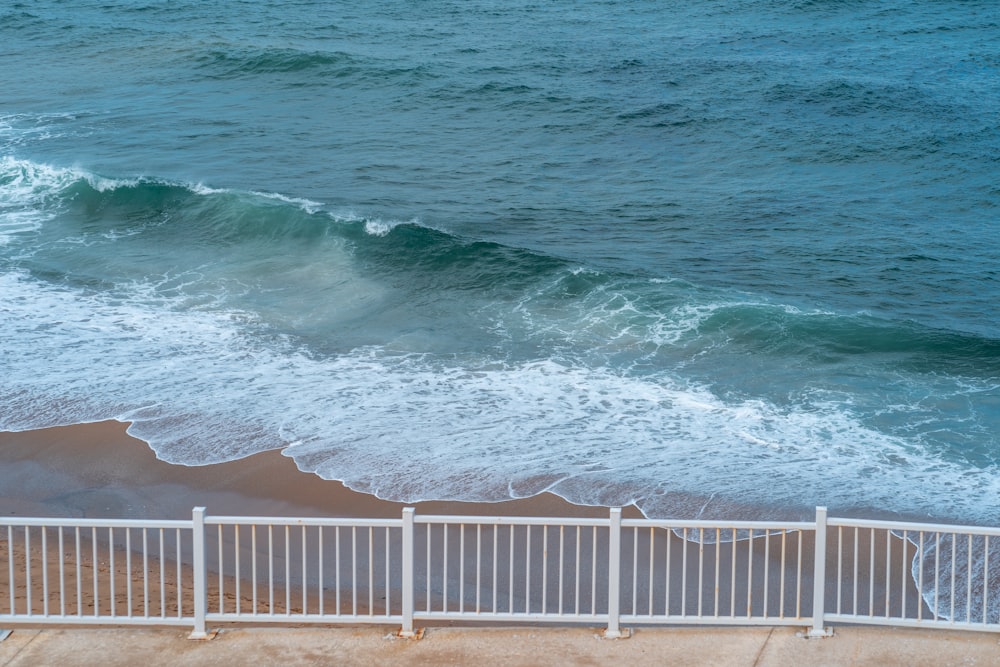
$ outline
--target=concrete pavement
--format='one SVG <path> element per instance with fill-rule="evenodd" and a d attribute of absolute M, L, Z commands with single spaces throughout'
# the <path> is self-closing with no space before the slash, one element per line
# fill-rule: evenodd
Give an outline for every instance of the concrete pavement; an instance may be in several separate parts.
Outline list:
<path fill-rule="evenodd" d="M 365 626 L 352 628 L 224 628 L 212 641 L 189 641 L 187 629 L 123 628 L 17 629 L 0 646 L 0 667 L 36 667 L 42 665 L 160 666 L 245 665 L 457 666 L 474 665 L 585 665 L 755 667 L 849 666 L 862 665 L 895 666 L 1000 665 L 1000 636 L 994 634 L 867 627 L 837 627 L 835 637 L 809 640 L 798 637 L 794 628 L 678 628 L 636 629 L 628 640 L 601 640 L 593 628 L 428 628 L 422 640 L 390 639 L 393 628 Z"/>

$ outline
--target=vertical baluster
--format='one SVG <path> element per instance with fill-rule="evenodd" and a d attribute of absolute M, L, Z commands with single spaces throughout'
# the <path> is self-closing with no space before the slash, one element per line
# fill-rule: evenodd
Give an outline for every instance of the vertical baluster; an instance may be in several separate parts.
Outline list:
<path fill-rule="evenodd" d="M 317 529 L 317 557 L 318 579 L 318 609 L 321 616 L 325 614 L 325 610 L 324 606 L 325 600 L 324 577 L 324 528 L 321 524 Z"/>
<path fill-rule="evenodd" d="M 241 612 L 241 578 L 240 555 L 240 524 L 234 524 L 234 578 L 235 600 L 235 611 L 238 616 Z"/>
<path fill-rule="evenodd" d="M 81 565 L 82 558 L 81 545 L 80 526 L 74 528 L 75 550 L 74 558 L 75 562 L 75 575 L 77 599 L 77 616 L 83 616 L 82 605 L 82 582 Z"/>
<path fill-rule="evenodd" d="M 482 537 L 482 524 L 477 522 L 476 527 L 476 613 L 481 613 L 481 575 Z"/>
<path fill-rule="evenodd" d="M 736 565 L 737 561 L 737 531 L 734 526 L 731 530 L 732 541 L 731 542 L 732 547 L 731 562 L 731 597 L 730 616 L 735 617 L 737 613 L 736 602 L 736 592 L 737 584 L 736 573 L 737 569 Z"/>
<path fill-rule="evenodd" d="M 149 601 L 150 597 L 149 593 L 148 566 L 148 528 L 142 528 L 143 572 L 143 613 L 145 617 L 149 617 Z"/>
<path fill-rule="evenodd" d="M 58 563 L 59 573 L 59 592 L 60 616 L 65 616 L 65 551 L 64 543 L 63 526 L 57 527 L 58 535 L 58 539 L 59 559 Z"/>
<path fill-rule="evenodd" d="M 41 540 L 42 579 L 43 583 L 42 589 L 43 597 L 43 615 L 48 617 L 49 613 L 48 575 L 48 559 L 47 536 L 47 528 L 44 526 L 40 526 Z"/>
<path fill-rule="evenodd" d="M 763 616 L 766 618 L 768 614 L 769 580 L 770 546 L 771 528 L 765 529 L 765 549 L 763 565 L 764 574 L 763 589 Z"/>
<path fill-rule="evenodd" d="M 8 563 L 8 574 L 9 612 L 12 616 L 16 614 L 15 597 L 15 592 L 16 588 L 15 579 L 14 552 L 14 540 L 13 525 L 7 525 Z"/>
<path fill-rule="evenodd" d="M 24 550 L 26 590 L 26 613 L 30 616 L 32 612 L 33 587 L 32 585 L 31 566 L 30 531 L 28 526 L 24 526 L 24 541 L 25 545 Z"/>
<path fill-rule="evenodd" d="M 563 614 L 564 594 L 564 590 L 563 586 L 565 563 L 564 548 L 564 538 L 565 526 L 560 526 L 559 533 L 559 550 L 558 593 L 558 612 L 560 616 Z"/>
<path fill-rule="evenodd" d="M 785 618 L 785 590 L 786 570 L 787 530 L 782 530 L 781 537 L 781 564 L 780 571 L 781 573 L 779 591 L 780 598 L 779 605 L 779 618 Z"/>
<path fill-rule="evenodd" d="M 497 614 L 498 604 L 498 532 L 499 524 L 493 524 L 493 556 L 492 591 L 492 612 Z"/>
<path fill-rule="evenodd" d="M 797 554 L 796 588 L 796 616 L 801 618 L 801 613 L 802 593 L 801 589 L 802 581 L 802 567 L 803 545 L 803 531 L 798 531 Z"/>
<path fill-rule="evenodd" d="M 357 527 L 352 525 L 351 530 L 352 560 L 352 582 L 351 586 L 352 592 L 352 616 L 358 616 L 358 608 L 357 599 L 358 595 L 357 574 Z"/>
<path fill-rule="evenodd" d="M 859 528 L 855 526 L 854 531 L 853 558 L 853 615 L 858 615 L 859 580 Z"/>
<path fill-rule="evenodd" d="M 580 597 L 581 553 L 581 526 L 576 526 L 575 556 L 575 598 L 574 613 L 579 616 L 580 610 Z"/>
<path fill-rule="evenodd" d="M 698 577 L 698 591 L 697 612 L 699 619 L 703 614 L 703 581 L 704 559 L 704 528 L 699 528 L 699 554 Z"/>
<path fill-rule="evenodd" d="M 542 548 L 543 559 L 542 566 L 542 600 L 541 613 L 547 613 L 547 593 L 548 551 L 548 525 L 543 525 Z"/>
<path fill-rule="evenodd" d="M 526 543 L 525 590 L 525 612 L 530 614 L 530 594 L 531 572 L 531 551 L 530 547 L 531 541 L 531 525 L 525 525 Z"/>
<path fill-rule="evenodd" d="M 750 528 L 749 532 L 748 547 L 747 551 L 748 555 L 747 583 L 747 610 L 746 614 L 748 618 L 752 616 L 753 567 L 753 549 L 754 529 Z"/>
<path fill-rule="evenodd" d="M 369 575 L 368 579 L 369 601 L 369 609 L 368 616 L 374 615 L 374 572 L 375 568 L 374 539 L 373 537 L 374 527 L 368 526 L 368 551 Z"/>
<path fill-rule="evenodd" d="M 956 587 L 957 541 L 957 534 L 953 532 L 951 544 L 952 544 L 950 587 L 950 622 L 955 623 L 955 607 L 957 594 Z"/>
<path fill-rule="evenodd" d="M 990 581 L 988 572 L 989 558 L 989 535 L 984 535 L 984 548 L 983 591 L 983 600 L 982 623 L 988 624 L 988 603 L 989 585 Z"/>
<path fill-rule="evenodd" d="M 127 614 L 128 618 L 132 616 L 133 593 L 132 578 L 132 566 L 131 559 L 132 555 L 131 544 L 131 528 L 125 527 L 126 571 L 126 584 Z"/>
<path fill-rule="evenodd" d="M 175 531 L 176 556 L 175 565 L 177 609 L 177 618 L 183 617 L 182 592 L 184 588 L 182 577 L 182 546 L 181 529 L 177 528 Z"/>
<path fill-rule="evenodd" d="M 838 526 L 837 533 L 837 601 L 836 606 L 837 614 L 841 614 L 842 600 L 842 589 L 843 569 L 842 565 L 843 555 L 843 526 Z"/>
<path fill-rule="evenodd" d="M 648 581 L 648 613 L 650 616 L 654 615 L 654 587 L 655 581 L 654 577 L 655 569 L 655 527 L 651 526 L 649 529 L 649 551 L 648 568 L 649 572 Z"/>
<path fill-rule="evenodd" d="M 632 529 L 633 535 L 633 547 L 632 584 L 632 590 L 631 594 L 632 600 L 632 615 L 636 615 L 637 611 L 637 604 L 638 592 L 637 588 L 638 572 L 638 555 L 639 547 L 638 543 L 639 529 Z"/>
<path fill-rule="evenodd" d="M 716 536 L 714 550 L 715 569 L 714 578 L 714 617 L 719 618 L 719 603 L 720 581 L 720 565 L 721 535 L 721 529 L 716 527 Z"/>
<path fill-rule="evenodd" d="M 391 570 L 390 563 L 391 559 L 390 544 L 390 529 L 387 525 L 384 529 L 384 545 L 385 555 L 384 562 L 385 584 L 384 588 L 385 594 L 385 616 L 391 615 L 391 585 L 390 576 Z M 412 554 L 412 549 L 410 553 Z"/>
<path fill-rule="evenodd" d="M 591 530 L 592 538 L 591 569 L 591 615 L 596 614 L 597 586 L 597 576 L 596 572 L 597 568 L 597 527 L 593 526 Z"/>
<path fill-rule="evenodd" d="M 465 525 L 463 522 L 459 527 L 459 603 L 459 612 L 464 613 L 464 603 L 465 595 L 464 591 L 465 575 Z"/>
<path fill-rule="evenodd" d="M 308 568 L 307 556 L 308 552 L 307 537 L 307 526 L 303 523 L 300 527 L 301 543 L 301 554 L 302 558 L 301 571 L 302 603 L 301 614 L 308 614 L 308 580 L 307 576 Z M 388 594 L 388 586 L 387 588 L 387 596 Z M 388 540 L 385 542 L 388 544 Z"/>
<path fill-rule="evenodd" d="M 497 613 L 497 574 L 500 569 L 500 565 L 497 561 L 497 553 L 499 549 L 497 543 L 497 539 L 500 527 L 496 524 L 493 524 L 493 614 Z"/>
<path fill-rule="evenodd" d="M 918 621 L 922 619 L 923 598 L 924 588 L 924 569 L 925 551 L 924 544 L 925 540 L 924 531 L 919 531 L 918 560 L 918 579 L 917 588 L 918 592 L 917 609 L 918 609 L 917 616 Z"/>
<path fill-rule="evenodd" d="M 114 528 L 109 526 L 108 533 L 109 569 L 109 594 L 111 614 L 112 618 L 116 616 L 116 578 L 115 565 Z"/>
<path fill-rule="evenodd" d="M 291 611 L 290 596 L 291 598 L 291 577 L 290 564 L 291 560 L 290 545 L 290 525 L 284 525 L 284 549 L 285 571 L 284 583 L 285 593 L 285 614 L 289 615 Z"/>
<path fill-rule="evenodd" d="M 967 538 L 967 594 L 966 617 L 966 623 L 971 622 L 972 592 L 972 583 L 973 575 L 972 558 L 973 548 L 972 535 L 968 533 Z M 987 582 L 983 582 L 985 587 Z"/>
<path fill-rule="evenodd" d="M 443 576 L 443 590 L 442 611 L 447 612 L 448 608 L 448 579 L 447 575 L 448 569 L 448 524 L 442 524 L 443 536 L 443 566 L 442 570 Z"/>
<path fill-rule="evenodd" d="M 252 614 L 257 616 L 258 610 L 258 594 L 257 563 L 257 523 L 251 524 L 251 550 L 252 592 Z"/>
<path fill-rule="evenodd" d="M 274 605 L 274 560 L 273 537 L 273 524 L 267 524 L 267 532 L 268 548 L 267 557 L 268 579 L 268 615 L 273 615 L 275 610 Z"/>
<path fill-rule="evenodd" d="M 885 530 L 886 538 L 886 555 L 885 578 L 885 617 L 890 618 L 890 599 L 891 563 L 891 530 Z"/>
<path fill-rule="evenodd" d="M 875 617 L 874 598 L 875 574 L 875 541 L 876 543 L 875 528 L 869 530 L 870 553 L 869 556 L 869 607 L 869 616 Z"/>
<path fill-rule="evenodd" d="M 432 562 L 431 558 L 432 552 L 431 546 L 432 542 L 432 535 L 431 526 L 428 522 L 426 526 L 426 604 L 425 609 L 430 612 L 432 607 L 431 600 L 431 585 L 432 573 L 431 566 Z"/>
<path fill-rule="evenodd" d="M 218 587 L 219 591 L 218 608 L 219 613 L 225 613 L 224 562 L 224 549 L 223 545 L 224 541 L 223 526 L 221 523 L 217 525 L 217 537 L 218 559 L 219 570 L 218 573 Z"/>
<path fill-rule="evenodd" d="M 687 566 L 688 554 L 688 528 L 684 527 L 682 534 L 682 539 L 681 543 L 682 551 L 682 565 L 681 588 L 681 616 L 687 616 L 686 597 L 686 591 L 688 584 Z"/>
<path fill-rule="evenodd" d="M 940 563 L 940 532 L 935 532 L 935 571 L 934 594 L 934 614 L 936 619 L 940 617 L 940 602 L 939 591 L 940 573 L 939 569 Z"/>
<path fill-rule="evenodd" d="M 907 555 L 909 543 L 908 538 L 908 531 L 903 530 L 901 568 L 901 589 L 902 589 L 900 618 L 905 618 L 907 615 L 906 611 L 907 589 Z"/>
<path fill-rule="evenodd" d="M 672 575 L 671 564 L 671 543 L 673 531 L 668 525 L 665 529 L 665 592 L 664 596 L 665 604 L 665 616 L 671 616 L 670 605 L 670 596 Z"/>
<path fill-rule="evenodd" d="M 510 550 L 509 557 L 509 592 L 508 613 L 514 613 L 514 539 L 515 535 L 514 530 L 514 526 L 512 523 L 509 527 L 509 546 Z"/>
<path fill-rule="evenodd" d="M 342 610 L 341 603 L 341 582 L 342 578 L 341 561 L 341 526 L 335 526 L 335 614 L 340 615 Z"/>
<path fill-rule="evenodd" d="M 99 590 L 99 580 L 98 571 L 99 567 L 98 554 L 98 544 L 97 531 L 96 527 L 91 527 L 92 556 L 92 568 L 94 607 L 94 615 L 96 618 L 99 614 L 100 601 Z"/>

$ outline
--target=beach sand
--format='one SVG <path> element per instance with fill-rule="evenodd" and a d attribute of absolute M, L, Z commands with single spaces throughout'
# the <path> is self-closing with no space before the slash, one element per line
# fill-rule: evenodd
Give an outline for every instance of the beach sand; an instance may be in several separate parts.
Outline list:
<path fill-rule="evenodd" d="M 292 460 L 277 451 L 264 452 L 241 460 L 198 467 L 179 466 L 160 461 L 145 443 L 128 435 L 124 423 L 111 421 L 0 434 L 0 513 L 5 516 L 134 519 L 190 519 L 193 506 L 204 506 L 209 514 L 242 516 L 399 518 L 406 504 L 387 501 L 348 489 L 341 483 L 299 471 Z M 190 563 L 182 562 L 175 578 L 176 563 L 168 550 L 162 594 L 157 576 L 159 562 L 148 563 L 151 578 L 146 582 L 137 558 L 130 561 L 125 550 L 117 549 L 114 559 L 104 543 L 94 555 L 85 531 L 79 574 L 60 575 L 56 559 L 45 560 L 37 537 L 28 547 L 34 572 L 48 570 L 52 582 L 69 575 L 71 590 L 77 577 L 88 584 L 81 587 L 79 607 L 88 615 L 97 604 L 108 613 L 108 598 L 95 600 L 89 586 L 95 568 L 103 580 L 113 575 L 118 584 L 117 614 L 126 612 L 129 579 L 137 591 L 151 584 L 150 597 L 158 607 L 161 601 L 169 614 L 176 609 L 178 578 L 190 582 Z M 590 517 L 607 517 L 608 508 L 575 506 L 549 493 L 530 498 L 497 503 L 425 502 L 412 504 L 422 514 Z M 0 562 L 8 562 L 10 547 L 17 564 L 25 561 L 25 544 L 16 532 L 12 546 L 0 538 Z M 23 581 L 15 593 L 19 609 L 26 603 Z M 253 608 L 247 586 L 243 586 L 242 609 Z M 32 597 L 38 609 L 45 602 L 37 589 Z M 190 608 L 189 591 L 180 592 L 186 608 Z M 232 577 L 227 577 L 228 598 L 232 598 Z M 144 613 L 137 600 L 133 602 L 133 613 Z M 75 551 L 70 535 L 64 551 Z M 70 599 L 70 613 L 76 613 L 76 600 Z M 210 592 L 210 607 L 217 607 L 215 596 Z M 628 509 L 631 516 L 642 516 L 635 508 Z M 4 600 L 8 595 L 7 586 L 1 585 Z"/>
<path fill-rule="evenodd" d="M 271 516 L 398 517 L 406 504 L 387 501 L 347 489 L 343 484 L 297 470 L 293 460 L 274 450 L 231 462 L 193 467 L 173 465 L 159 460 L 145 443 L 126 434 L 127 424 L 112 421 L 0 434 L 0 512 L 7 515 L 51 517 L 189 519 L 192 507 L 204 505 L 209 513 Z M 421 502 L 412 504 L 421 514 L 606 517 L 608 508 L 577 506 L 546 492 L 530 498 L 491 503 L 445 502 Z M 642 516 L 634 507 L 625 509 L 626 516 Z"/>
<path fill-rule="evenodd" d="M 382 500 L 297 469 L 293 460 L 274 450 L 232 462 L 196 467 L 179 466 L 160 461 L 146 444 L 129 436 L 122 422 L 102 422 L 16 433 L 0 433 L 0 513 L 5 516 L 152 519 L 189 519 L 194 506 L 205 506 L 209 515 L 391 518 L 400 517 L 404 504 Z M 482 516 L 533 516 L 605 518 L 609 508 L 574 505 L 550 493 L 529 498 L 495 503 L 440 502 L 415 502 L 416 513 Z M 92 567 L 103 573 L 114 572 L 124 592 L 130 579 L 136 588 L 149 585 L 136 563 L 127 562 L 128 552 L 93 554 L 84 546 L 82 581 L 90 581 Z M 755 562 L 768 562 L 772 577 L 780 576 L 780 538 L 776 537 L 769 546 L 762 540 L 754 540 Z M 807 564 L 800 581 L 789 580 L 789 592 L 793 584 L 811 592 L 811 538 L 802 546 L 799 533 L 789 533 L 789 549 L 802 549 L 801 558 Z M 697 563 L 698 544 L 675 539 L 668 543 L 675 563 L 681 563 L 686 549 L 690 563 Z M 57 575 L 55 562 L 44 563 L 37 540 L 29 546 L 36 571 L 50 570 L 54 581 Z M 170 607 L 178 594 L 168 575 L 162 596 L 154 589 L 152 599 Z M 0 562 L 6 561 L 6 549 L 14 548 L 17 563 L 24 559 L 25 543 L 18 538 L 10 545 L 0 538 Z M 648 543 L 646 533 L 639 531 L 634 545 L 625 544 L 645 558 Z M 890 576 L 893 581 L 906 580 L 901 569 L 906 558 L 895 560 Z M 750 590 L 741 564 L 735 581 L 739 591 Z M 728 571 L 731 545 L 721 547 L 722 571 Z M 96 604 L 85 589 L 79 606 L 87 612 Z M 189 562 L 180 562 L 183 572 L 171 580 L 189 580 Z M 673 590 L 685 587 L 675 571 L 670 574 Z M 634 506 L 623 509 L 625 517 L 643 518 Z M 664 531 L 656 535 L 658 554 L 664 554 Z M 919 597 L 910 583 L 908 594 L 911 606 Z M 688 580 L 691 600 L 698 596 L 692 578 Z M 244 587 L 242 608 L 252 608 Z M 234 591 L 232 579 L 226 578 L 225 591 Z M 772 610 L 780 601 L 772 593 L 769 597 Z M 755 591 L 755 609 L 765 603 Z M 787 554 L 790 563 L 799 557 L 798 551 Z M 738 559 L 744 559 L 746 546 L 740 546 Z M 714 546 L 705 546 L 705 553 L 713 554 Z M 172 572 L 178 564 L 175 559 L 167 569 Z M 794 600 L 786 598 L 790 611 Z M 836 593 L 829 585 L 828 597 Z"/>

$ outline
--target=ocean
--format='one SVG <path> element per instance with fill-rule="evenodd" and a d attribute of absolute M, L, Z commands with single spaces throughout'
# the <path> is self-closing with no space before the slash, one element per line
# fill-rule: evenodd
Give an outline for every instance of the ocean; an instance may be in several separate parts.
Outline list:
<path fill-rule="evenodd" d="M 809 516 L 816 504 L 840 513 L 881 513 L 997 524 L 1000 491 L 1000 6 L 991 0 L 786 0 L 470 2 L 224 2 L 131 0 L 41 1 L 4 4 L 0 21 L 0 429 L 11 431 L 118 418 L 168 462 L 195 466 L 282 448 L 302 469 L 384 498 L 493 501 L 551 491 L 577 504 L 636 505 L 651 517 Z"/>

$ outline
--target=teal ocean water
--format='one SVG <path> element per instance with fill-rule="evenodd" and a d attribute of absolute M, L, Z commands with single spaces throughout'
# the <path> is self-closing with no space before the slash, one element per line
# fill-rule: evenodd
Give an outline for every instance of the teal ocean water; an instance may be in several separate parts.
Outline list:
<path fill-rule="evenodd" d="M 42 1 L 4 4 L 0 19 L 0 429 L 17 430 L 107 419 L 123 420 L 165 460 L 193 466 L 281 448 L 303 469 L 391 499 L 497 500 L 553 491 L 576 503 L 637 503 L 649 516 L 740 516 L 760 506 L 803 517 L 818 503 L 840 512 L 878 511 L 997 524 L 1000 494 L 1000 4 L 970 0 L 630 2 L 244 2 Z"/>

